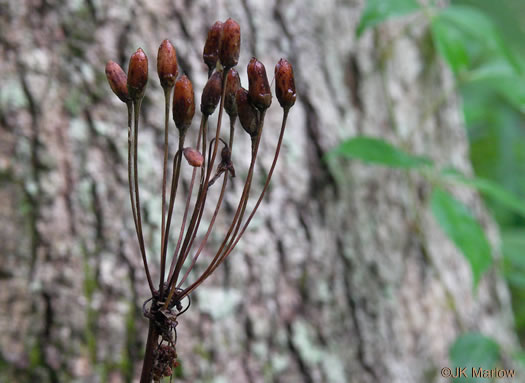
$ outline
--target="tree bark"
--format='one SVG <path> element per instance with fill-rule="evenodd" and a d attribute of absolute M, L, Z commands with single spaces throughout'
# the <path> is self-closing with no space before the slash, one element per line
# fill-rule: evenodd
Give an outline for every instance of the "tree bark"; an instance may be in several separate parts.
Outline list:
<path fill-rule="evenodd" d="M 197 101 L 208 74 L 201 55 L 207 28 L 216 20 L 232 17 L 241 24 L 242 46 L 239 73 L 246 88 L 245 66 L 253 54 L 264 63 L 270 76 L 279 57 L 287 57 L 294 65 L 298 98 L 290 113 L 282 153 L 267 196 L 251 226 L 229 259 L 192 296 L 192 308 L 179 318 L 177 349 L 185 381 L 270 382 L 444 382 L 438 371 L 449 364 L 448 349 L 459 333 L 472 330 L 494 337 L 506 351 L 516 346 L 508 291 L 497 270 L 488 271 L 474 294 L 469 264 L 438 227 L 428 208 L 430 182 L 420 175 L 364 165 L 356 161 L 326 161 L 323 156 L 345 138 L 360 134 L 381 137 L 411 152 L 430 156 L 436 163 L 471 172 L 466 135 L 452 77 L 435 55 L 425 19 L 420 16 L 385 24 L 357 39 L 354 34 L 363 6 L 363 0 L 330 1 L 181 1 L 81 2 L 24 0 L 1 6 L 0 171 L 0 254 L 0 330 L 0 380 L 53 382 L 86 381 L 133 382 L 139 378 L 148 325 L 139 308 L 149 294 L 134 231 L 127 191 L 126 153 L 127 147 L 126 108 L 111 92 L 104 76 L 105 61 L 113 58 L 127 70 L 128 57 L 141 45 L 150 59 L 150 76 L 139 135 L 139 175 L 148 255 L 156 281 L 159 271 L 163 120 L 163 94 L 154 69 L 158 45 L 166 37 L 174 43 L 181 68 L 195 84 Z M 238 200 L 249 163 L 249 140 L 238 126 L 233 160 L 238 176 L 234 179 L 207 250 L 201 255 L 198 268 L 202 271 L 221 241 Z M 260 190 L 272 160 L 282 113 L 275 100 L 267 115 L 252 197 Z M 495 244 L 498 235 L 476 192 L 459 187 L 453 193 L 474 210 Z M 172 233 L 178 233 L 182 202 L 177 199 Z M 176 151 L 177 131 L 170 125 L 171 157 Z M 187 140 L 194 143 L 197 129 L 194 125 Z M 188 175 L 185 171 L 183 189 L 187 191 Z"/>

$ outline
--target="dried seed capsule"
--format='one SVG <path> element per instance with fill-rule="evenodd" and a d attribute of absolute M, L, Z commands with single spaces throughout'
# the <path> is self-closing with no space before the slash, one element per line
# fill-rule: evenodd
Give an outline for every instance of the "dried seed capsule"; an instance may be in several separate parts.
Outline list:
<path fill-rule="evenodd" d="M 173 101 L 173 119 L 180 132 L 182 136 L 191 124 L 195 111 L 194 93 L 191 81 L 184 74 L 176 81 L 175 85 Z"/>
<path fill-rule="evenodd" d="M 223 27 L 223 23 L 217 20 L 210 29 L 209 28 L 207 39 L 204 46 L 203 53 L 203 59 L 206 64 L 211 71 L 215 68 L 218 59 L 222 33 Z"/>
<path fill-rule="evenodd" d="M 226 87 L 225 98 L 224 103 L 224 107 L 230 118 L 235 118 L 237 115 L 236 95 L 237 91 L 240 87 L 240 80 L 238 72 L 234 69 L 230 69 L 228 73 Z"/>
<path fill-rule="evenodd" d="M 184 148 L 183 153 L 186 159 L 189 164 L 190 165 L 194 167 L 201 167 L 204 161 L 204 159 L 201 153 L 193 148 L 187 147 L 188 148 Z"/>
<path fill-rule="evenodd" d="M 145 92 L 146 85 L 148 80 L 148 60 L 143 50 L 140 47 L 131 57 L 129 63 L 127 85 L 129 94 L 132 100 L 137 100 L 143 97 Z"/>
<path fill-rule="evenodd" d="M 285 59 L 281 58 L 277 64 L 275 68 L 275 84 L 276 96 L 280 104 L 284 109 L 288 109 L 293 106 L 296 100 L 296 93 L 294 79 L 293 68 L 291 64 Z"/>
<path fill-rule="evenodd" d="M 256 136 L 257 132 L 256 114 L 256 110 L 251 104 L 248 99 L 248 91 L 241 87 L 236 94 L 236 99 L 238 114 L 239 119 L 244 130 L 252 137 Z"/>
<path fill-rule="evenodd" d="M 124 102 L 127 103 L 131 100 L 128 93 L 127 84 L 127 76 L 121 67 L 115 62 L 110 60 L 106 65 L 105 71 L 108 82 L 112 90 L 119 99 Z"/>
<path fill-rule="evenodd" d="M 163 88 L 170 88 L 174 86 L 178 73 L 178 66 L 175 48 L 174 47 L 169 40 L 165 39 L 159 47 L 157 59 L 157 70 L 161 84 Z"/>
<path fill-rule="evenodd" d="M 222 93 L 222 79 L 223 71 L 216 71 L 208 80 L 203 90 L 201 98 L 201 111 L 203 114 L 208 116 L 212 114 L 216 108 L 220 100 Z"/>
<path fill-rule="evenodd" d="M 270 88 L 264 65 L 254 57 L 249 62 L 247 69 L 249 84 L 249 100 L 258 110 L 265 110 L 271 105 L 272 97 Z"/>
<path fill-rule="evenodd" d="M 231 150 L 227 147 L 229 146 L 224 146 L 221 152 L 221 158 L 222 162 L 227 163 L 231 162 Z"/>
<path fill-rule="evenodd" d="M 239 57 L 240 49 L 240 28 L 239 24 L 235 21 L 233 19 L 229 18 L 223 25 L 221 42 L 219 49 L 219 57 L 222 65 L 226 68 L 230 68 L 237 65 Z"/>

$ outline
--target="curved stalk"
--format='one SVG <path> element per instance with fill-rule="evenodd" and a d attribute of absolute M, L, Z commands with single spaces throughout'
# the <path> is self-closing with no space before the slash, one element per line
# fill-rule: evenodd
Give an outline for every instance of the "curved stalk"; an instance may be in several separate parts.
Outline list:
<path fill-rule="evenodd" d="M 239 234 L 232 245 L 216 263 L 211 265 L 211 271 L 206 274 L 206 272 L 195 282 L 181 293 L 178 299 L 182 299 L 189 294 L 213 272 L 233 250 L 246 230 L 262 201 L 267 190 L 276 165 L 282 144 L 289 109 L 285 109 L 283 115 L 281 130 L 278 141 L 275 155 L 263 189 L 254 207 L 247 220 L 243 226 Z"/>
<path fill-rule="evenodd" d="M 135 205 L 137 220 L 137 234 L 142 255 L 142 257 L 146 275 L 150 289 L 152 293 L 155 291 L 152 281 L 147 261 L 142 228 L 139 187 L 138 182 L 138 171 L 137 167 L 138 157 L 137 153 L 139 121 L 140 111 L 142 99 L 134 100 L 134 106 L 133 104 L 134 111 L 133 158 L 133 179 L 135 198 Z"/>
<path fill-rule="evenodd" d="M 166 185 L 168 162 L 168 132 L 169 122 L 170 102 L 170 98 L 172 87 L 164 87 L 165 103 L 165 114 L 164 137 L 164 151 L 163 166 L 162 189 L 162 218 L 161 227 L 161 251 L 160 284 L 159 286 L 160 296 L 163 294 L 166 257 L 164 250 L 165 243 L 164 238 L 166 234 L 165 229 L 166 224 L 165 220 L 166 212 Z"/>

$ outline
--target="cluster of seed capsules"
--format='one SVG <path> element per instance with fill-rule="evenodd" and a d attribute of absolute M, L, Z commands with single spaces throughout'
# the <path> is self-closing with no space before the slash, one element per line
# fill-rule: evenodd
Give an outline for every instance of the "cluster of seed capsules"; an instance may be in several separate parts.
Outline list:
<path fill-rule="evenodd" d="M 283 58 L 275 66 L 275 94 L 283 110 L 283 120 L 273 162 L 267 177 L 265 185 L 251 214 L 246 213 L 254 166 L 264 123 L 264 116 L 272 101 L 272 95 L 264 64 L 252 57 L 247 67 L 248 89 L 242 88 L 238 72 L 233 68 L 238 64 L 241 38 L 240 27 L 236 21 L 229 19 L 224 22 L 218 21 L 209 29 L 203 52 L 203 60 L 209 69 L 207 82 L 202 92 L 200 108 L 202 116 L 196 147 L 184 147 L 186 134 L 191 125 L 195 112 L 195 100 L 192 82 L 186 75 L 180 75 L 175 48 L 168 40 L 164 40 L 159 47 L 157 59 L 157 70 L 160 82 L 165 94 L 165 125 L 164 166 L 162 192 L 162 206 L 160 282 L 156 290 L 150 275 L 143 238 L 137 163 L 137 147 L 139 124 L 139 113 L 148 80 L 148 58 L 140 47 L 130 58 L 127 75 L 117 63 L 109 61 L 106 66 L 106 75 L 112 90 L 128 108 L 128 169 L 130 198 L 136 230 L 147 278 L 152 294 L 152 311 L 155 305 L 168 309 L 174 308 L 170 302 L 180 303 L 181 299 L 189 294 L 220 265 L 237 244 L 261 202 L 270 181 L 281 146 L 288 112 L 297 100 L 292 65 Z M 196 281 L 183 289 L 183 285 L 207 241 L 222 201 L 228 177 L 236 177 L 232 160 L 233 139 L 237 117 L 243 129 L 251 136 L 251 165 L 235 215 L 219 249 L 203 273 L 199 275 Z M 182 155 L 193 168 L 189 197 L 195 180 L 195 172 L 200 169 L 201 174 L 196 201 L 191 210 L 190 197 L 186 203 L 180 233 L 168 273 L 166 266 L 169 230 L 180 172 Z M 179 276 L 194 243 L 201 220 L 208 190 L 222 176 L 223 184 L 214 214 L 198 249 L 193 255 L 183 277 L 179 281 Z M 172 116 L 179 133 L 179 145 L 173 161 L 171 188 L 167 188 L 168 160 L 168 133 L 170 106 L 172 110 Z M 222 114 L 224 109 L 230 117 L 230 133 L 228 143 L 220 135 Z M 219 106 L 219 114 L 214 138 L 208 141 L 208 119 Z M 218 166 L 214 167 L 219 143 L 223 145 Z M 169 200 L 165 193 L 169 189 Z M 248 218 L 243 222 L 245 214 Z"/>

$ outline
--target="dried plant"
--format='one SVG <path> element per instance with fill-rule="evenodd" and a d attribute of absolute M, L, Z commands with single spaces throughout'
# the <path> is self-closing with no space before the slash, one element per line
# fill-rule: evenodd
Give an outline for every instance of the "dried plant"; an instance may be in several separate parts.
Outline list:
<path fill-rule="evenodd" d="M 137 152 L 140 110 L 148 79 L 148 58 L 140 47 L 131 57 L 127 76 L 119 65 L 111 61 L 106 64 L 106 74 L 112 90 L 128 107 L 128 171 L 131 206 L 140 251 L 151 295 L 142 308 L 149 321 L 149 329 L 141 378 L 141 383 L 159 382 L 163 377 L 172 376 L 173 368 L 177 366 L 176 341 L 177 318 L 189 307 L 191 293 L 209 277 L 234 249 L 251 221 L 267 190 L 279 155 L 289 110 L 294 105 L 296 97 L 292 65 L 282 58 L 275 67 L 276 96 L 283 110 L 282 123 L 273 161 L 262 190 L 252 211 L 248 216 L 246 210 L 267 109 L 271 105 L 272 97 L 264 65 L 255 58 L 251 59 L 247 69 L 249 84 L 248 90 L 241 87 L 239 76 L 234 68 L 238 63 L 240 47 L 240 27 L 233 19 L 222 23 L 218 21 L 210 28 L 203 52 L 203 59 L 209 69 L 208 80 L 201 97 L 201 122 L 195 147 L 184 147 L 186 134 L 190 128 L 195 111 L 194 93 L 191 81 L 184 75 L 179 76 L 175 47 L 165 39 L 158 49 L 157 70 L 165 96 L 164 152 L 163 158 L 160 281 L 156 289 L 149 269 L 143 232 L 138 176 Z M 251 161 L 241 196 L 232 220 L 219 248 L 205 270 L 190 284 L 187 280 L 207 242 L 221 207 L 229 178 L 236 177 L 232 156 L 236 117 L 251 139 Z M 167 271 L 168 241 L 183 159 L 193 169 L 174 252 Z M 194 246 L 208 195 L 216 181 L 221 179 L 222 183 L 214 212 L 203 237 L 194 251 Z M 173 158 L 170 189 L 167 196 L 168 168 L 169 119 L 172 94 L 173 92 L 173 119 L 178 130 L 178 149 Z M 224 109 L 230 117 L 229 142 L 221 138 L 221 124 Z M 213 139 L 208 139 L 208 121 L 219 105 L 217 126 Z M 199 184 L 196 198 L 192 205 L 192 192 L 199 173 Z M 215 166 L 220 143 L 222 147 L 219 163 Z M 183 301 L 186 297 L 188 301 L 184 308 Z M 185 264 L 187 269 L 180 275 Z"/>

